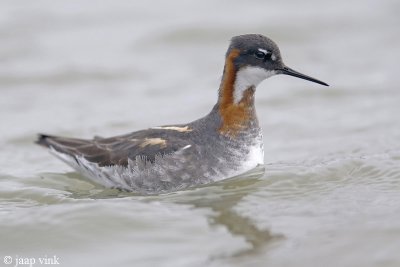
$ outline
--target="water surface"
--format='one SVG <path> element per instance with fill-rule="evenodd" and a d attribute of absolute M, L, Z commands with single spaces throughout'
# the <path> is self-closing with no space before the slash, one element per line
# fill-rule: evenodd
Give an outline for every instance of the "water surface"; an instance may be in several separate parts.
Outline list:
<path fill-rule="evenodd" d="M 0 215 L 0 266 L 6 256 L 27 258 L 58 257 L 63 266 L 400 266 L 400 122 L 399 57 L 400 38 L 398 32 L 400 6 L 398 1 L 310 1 L 301 4 L 296 1 L 273 2 L 253 1 L 245 4 L 241 1 L 157 1 L 153 3 L 102 1 L 42 1 L 1 1 L 0 6 Z M 77 137 L 108 136 L 163 124 L 188 122 L 206 114 L 215 102 L 226 49 L 231 35 L 255 32 L 265 34 L 276 41 L 288 66 L 331 84 L 328 88 L 290 77 L 273 77 L 262 83 L 257 90 L 256 104 L 260 122 L 264 131 L 265 153 L 265 174 L 260 170 L 211 185 L 159 196 L 143 196 L 106 189 L 89 182 L 33 143 L 37 132 Z"/>

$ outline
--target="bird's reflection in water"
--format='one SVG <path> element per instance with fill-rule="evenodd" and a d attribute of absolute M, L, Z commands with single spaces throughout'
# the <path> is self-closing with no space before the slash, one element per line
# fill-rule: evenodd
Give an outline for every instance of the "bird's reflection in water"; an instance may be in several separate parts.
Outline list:
<path fill-rule="evenodd" d="M 264 172 L 264 167 L 260 166 L 246 174 L 223 181 L 211 185 L 185 192 L 184 196 L 179 194 L 179 197 L 170 196 L 175 203 L 188 204 L 192 205 L 197 208 L 207 208 L 212 210 L 209 221 L 211 226 L 224 226 L 233 235 L 243 237 L 249 245 L 248 248 L 235 253 L 232 257 L 251 255 L 262 252 L 265 246 L 274 241 L 280 240 L 283 237 L 279 235 L 272 235 L 268 229 L 261 229 L 249 218 L 242 215 L 234 210 L 243 198 L 252 193 L 257 192 L 260 184 L 264 184 L 266 181 L 262 179 Z"/>
<path fill-rule="evenodd" d="M 248 244 L 247 248 L 237 252 L 229 256 L 234 257 L 252 255 L 263 252 L 266 245 L 270 244 L 274 241 L 280 240 L 283 236 L 275 234 L 271 234 L 268 229 L 261 229 L 249 218 L 238 213 L 235 209 L 242 200 L 247 196 L 258 191 L 260 187 L 264 187 L 268 181 L 263 179 L 264 173 L 264 167 L 260 166 L 246 174 L 208 185 L 184 191 L 176 192 L 168 194 L 148 196 L 142 196 L 128 192 L 124 192 L 114 189 L 106 189 L 96 186 L 90 190 L 85 189 L 79 190 L 74 189 L 70 190 L 72 198 L 88 198 L 99 199 L 132 197 L 137 198 L 141 201 L 150 202 L 154 201 L 165 202 L 169 202 L 193 206 L 197 209 L 211 209 L 212 213 L 209 216 L 209 222 L 210 226 L 224 226 L 232 235 L 244 238 Z M 84 179 L 75 173 L 68 173 L 67 177 L 76 179 L 77 183 Z M 219 258 L 224 256 L 216 256 Z"/>

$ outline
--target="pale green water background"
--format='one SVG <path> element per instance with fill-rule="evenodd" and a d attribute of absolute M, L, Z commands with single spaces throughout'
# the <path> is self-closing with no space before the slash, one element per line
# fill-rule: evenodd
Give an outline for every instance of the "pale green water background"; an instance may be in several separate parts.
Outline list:
<path fill-rule="evenodd" d="M 0 8 L 0 266 L 8 266 L 3 261 L 6 256 L 26 258 L 58 257 L 62 266 L 362 266 L 400 266 L 400 56 L 400 1 L 394 1 L 176 1 L 31 1 L 1 0 Z M 259 85 L 256 99 L 259 118 L 264 130 L 266 173 L 262 177 L 256 173 L 196 189 L 159 196 L 146 197 L 105 189 L 86 181 L 61 162 L 33 143 L 37 132 L 79 137 L 109 136 L 158 125 L 191 121 L 206 114 L 215 102 L 226 49 L 231 35 L 254 32 L 268 35 L 277 42 L 287 65 L 331 84 L 328 88 L 286 76 L 273 77 Z"/>

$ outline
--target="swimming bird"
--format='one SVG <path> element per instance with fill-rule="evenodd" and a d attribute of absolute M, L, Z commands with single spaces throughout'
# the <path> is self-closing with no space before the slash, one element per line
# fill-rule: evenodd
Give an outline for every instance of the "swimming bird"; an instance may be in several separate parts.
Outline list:
<path fill-rule="evenodd" d="M 77 171 L 94 182 L 110 188 L 114 188 L 146 194 L 169 192 L 221 180 L 244 173 L 264 163 L 264 155 L 262 131 L 257 118 L 254 100 L 257 85 L 265 79 L 278 74 L 285 74 L 327 86 L 326 83 L 300 73 L 288 67 L 283 63 L 279 48 L 271 39 L 259 34 L 247 34 L 233 37 L 226 53 L 224 69 L 218 93 L 218 100 L 209 114 L 190 123 L 155 127 L 109 138 L 96 137 L 90 140 L 55 136 L 40 134 L 36 143 L 47 148 L 56 156 L 67 163 Z"/>

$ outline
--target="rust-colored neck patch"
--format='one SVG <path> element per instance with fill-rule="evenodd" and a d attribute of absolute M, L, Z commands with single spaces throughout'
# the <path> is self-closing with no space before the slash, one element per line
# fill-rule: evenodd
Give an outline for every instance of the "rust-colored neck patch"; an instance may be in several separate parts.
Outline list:
<path fill-rule="evenodd" d="M 222 119 L 222 123 L 219 129 L 219 132 L 224 135 L 234 138 L 240 131 L 246 129 L 249 125 L 250 120 L 255 119 L 254 104 L 254 96 L 255 88 L 252 86 L 244 91 L 243 97 L 239 103 L 234 102 L 234 88 L 237 72 L 234 62 L 235 58 L 240 54 L 239 50 L 233 49 L 229 54 L 226 59 L 223 76 L 220 88 L 218 104 L 219 104 L 219 111 Z"/>

